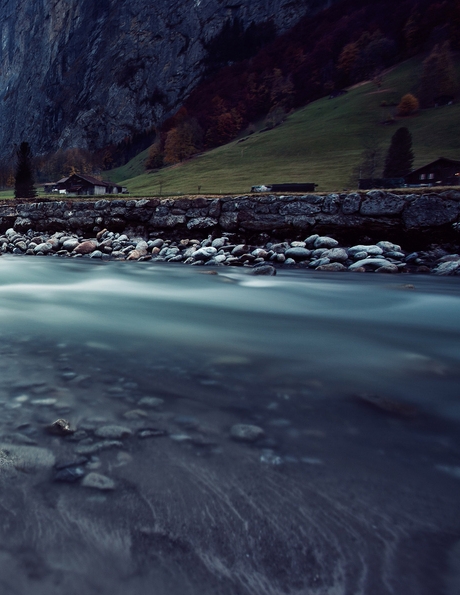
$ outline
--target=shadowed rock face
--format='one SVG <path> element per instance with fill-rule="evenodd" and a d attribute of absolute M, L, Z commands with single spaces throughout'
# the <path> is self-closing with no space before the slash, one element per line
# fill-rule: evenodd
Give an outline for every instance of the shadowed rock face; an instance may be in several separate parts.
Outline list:
<path fill-rule="evenodd" d="M 0 14 L 2 25 L 0 55 L 0 117 L 2 122 L 0 145 L 5 154 L 11 153 L 12 145 L 27 137 L 37 152 L 77 146 L 91 149 L 120 141 L 127 135 L 149 128 L 177 107 L 197 82 L 203 71 L 204 44 L 218 34 L 227 18 L 240 17 L 247 27 L 253 21 L 257 23 L 273 18 L 279 31 L 284 31 L 312 8 L 317 10 L 332 3 L 327 0 L 318 3 L 309 0 L 293 3 L 286 0 L 259 0 L 231 5 L 223 0 L 152 1 L 142 0 L 100 0 L 96 3 L 91 0 L 20 0 L 0 0 Z"/>

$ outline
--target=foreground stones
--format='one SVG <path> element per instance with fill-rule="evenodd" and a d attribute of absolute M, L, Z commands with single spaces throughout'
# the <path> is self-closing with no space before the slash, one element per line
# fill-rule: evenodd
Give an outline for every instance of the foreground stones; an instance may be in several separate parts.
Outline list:
<path fill-rule="evenodd" d="M 126 235 L 106 230 L 99 231 L 96 238 L 86 238 L 64 232 L 38 235 L 30 229 L 26 234 L 20 234 L 10 227 L 0 239 L 0 254 L 7 254 L 39 256 L 52 256 L 64 258 L 89 258 L 97 260 L 119 260 L 181 263 L 196 266 L 220 267 L 227 266 L 250 268 L 253 275 L 275 275 L 277 268 L 306 268 L 320 271 L 339 272 L 347 271 L 392 274 L 403 272 L 433 273 L 437 275 L 460 275 L 460 255 L 436 246 L 424 251 L 409 253 L 390 241 L 380 241 L 375 244 L 359 244 L 352 246 L 340 246 L 337 240 L 328 236 L 310 235 L 302 241 L 281 242 L 269 241 L 262 246 L 231 243 L 232 233 L 215 238 L 211 235 L 205 240 L 186 238 L 176 241 L 159 238 L 147 240 L 140 238 L 130 238 Z"/>

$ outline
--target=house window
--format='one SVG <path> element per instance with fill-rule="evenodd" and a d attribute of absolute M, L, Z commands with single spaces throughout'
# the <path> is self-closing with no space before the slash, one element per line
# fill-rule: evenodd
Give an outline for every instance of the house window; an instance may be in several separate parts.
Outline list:
<path fill-rule="evenodd" d="M 434 173 L 430 173 L 429 175 L 429 179 L 431 180 L 434 179 L 435 175 L 434 177 Z"/>
<path fill-rule="evenodd" d="M 423 172 L 421 175 L 420 173 L 420 180 L 425 180 L 426 176 Z"/>

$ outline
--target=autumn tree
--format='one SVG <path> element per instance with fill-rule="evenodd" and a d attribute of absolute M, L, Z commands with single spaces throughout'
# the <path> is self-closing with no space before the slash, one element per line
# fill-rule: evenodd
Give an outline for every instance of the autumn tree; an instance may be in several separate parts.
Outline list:
<path fill-rule="evenodd" d="M 32 168 L 32 155 L 29 143 L 23 141 L 17 151 L 17 165 L 15 177 L 15 198 L 34 198 L 37 193 L 34 184 L 34 180 Z"/>
<path fill-rule="evenodd" d="M 170 130 L 167 134 L 164 146 L 164 162 L 167 164 L 174 164 L 190 157 L 200 151 L 202 145 L 203 135 L 203 131 L 195 118 L 185 118 L 178 123 L 175 127 Z"/>
<path fill-rule="evenodd" d="M 164 164 L 164 154 L 161 149 L 161 143 L 159 140 L 150 146 L 148 156 L 145 162 L 146 169 L 157 169 L 161 168 Z"/>
<path fill-rule="evenodd" d="M 212 114 L 210 118 L 209 126 L 206 135 L 206 146 L 210 147 L 222 145 L 234 139 L 237 134 L 239 133 L 243 126 L 244 121 L 240 111 L 239 107 L 228 109 L 225 103 L 220 96 L 215 96 L 212 101 Z"/>
<path fill-rule="evenodd" d="M 418 111 L 419 107 L 419 102 L 417 98 L 412 94 L 408 93 L 403 96 L 397 108 L 397 116 L 409 116 L 413 114 Z"/>
<path fill-rule="evenodd" d="M 401 127 L 396 131 L 392 137 L 390 145 L 388 149 L 385 161 L 385 166 L 383 174 L 383 178 L 398 178 L 405 177 L 412 169 L 414 157 L 412 149 L 412 135 L 406 127 Z"/>

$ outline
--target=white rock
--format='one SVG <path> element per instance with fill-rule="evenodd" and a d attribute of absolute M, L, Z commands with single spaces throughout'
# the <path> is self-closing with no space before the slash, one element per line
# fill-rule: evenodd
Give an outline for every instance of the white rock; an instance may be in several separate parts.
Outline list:
<path fill-rule="evenodd" d="M 85 487 L 102 490 L 104 491 L 111 490 L 115 489 L 115 484 L 113 480 L 104 475 L 95 472 L 91 472 L 82 479 L 81 485 Z"/>
<path fill-rule="evenodd" d="M 195 260 L 206 260 L 213 256 L 217 253 L 217 249 L 214 247 L 210 246 L 208 247 L 204 247 L 197 250 L 191 255 Z"/>
<path fill-rule="evenodd" d="M 349 266 L 348 270 L 352 271 L 364 266 L 372 266 L 374 269 L 392 264 L 387 260 L 383 258 L 367 258 L 358 261 Z"/>
<path fill-rule="evenodd" d="M 444 262 L 436 267 L 433 272 L 436 275 L 444 276 L 449 275 L 457 271 L 457 270 L 460 266 L 460 261 L 447 261 L 449 262 Z"/>
<path fill-rule="evenodd" d="M 370 255 L 377 256 L 383 254 L 383 249 L 376 245 L 356 245 L 348 249 L 348 255 L 353 256 L 359 252 L 365 252 Z"/>
<path fill-rule="evenodd" d="M 264 430 L 258 426 L 247 424 L 237 424 L 231 427 L 230 434 L 234 440 L 248 442 L 254 442 L 265 435 Z"/>

